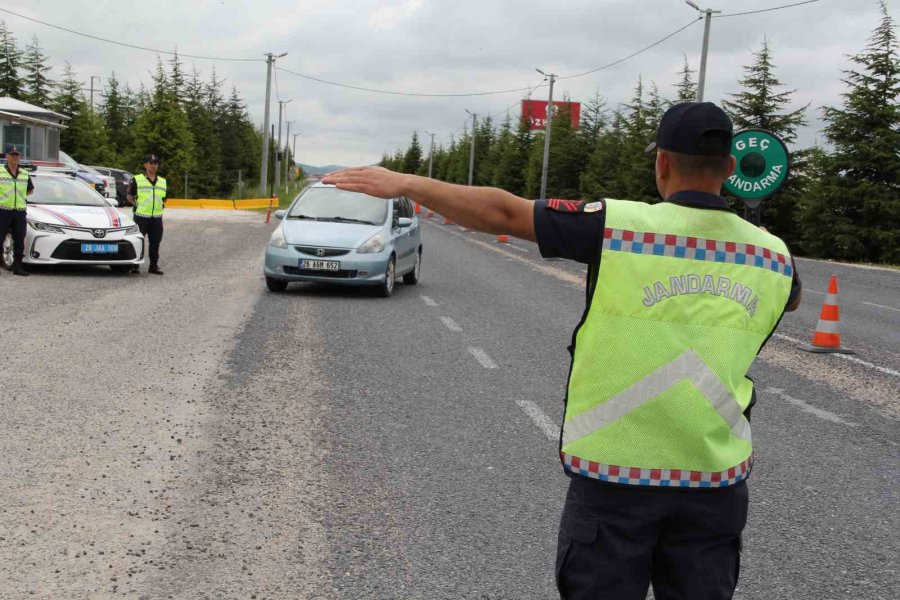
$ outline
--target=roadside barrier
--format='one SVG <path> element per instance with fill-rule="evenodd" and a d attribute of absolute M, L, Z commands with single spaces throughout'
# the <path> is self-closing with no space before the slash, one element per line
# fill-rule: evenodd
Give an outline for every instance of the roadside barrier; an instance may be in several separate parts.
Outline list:
<path fill-rule="evenodd" d="M 829 283 L 828 290 L 812 340 L 812 344 L 803 344 L 798 347 L 806 352 L 823 353 L 841 353 L 852 354 L 852 351 L 841 347 L 840 320 L 838 300 L 838 287 L 836 275 L 832 275 Z"/>
<path fill-rule="evenodd" d="M 235 200 L 213 199 L 168 199 L 166 202 L 166 208 L 172 208 L 176 209 L 181 208 L 206 209 L 232 210 L 236 209 L 241 210 L 266 208 L 270 206 L 270 199 L 263 198 L 261 199 L 247 199 Z"/>

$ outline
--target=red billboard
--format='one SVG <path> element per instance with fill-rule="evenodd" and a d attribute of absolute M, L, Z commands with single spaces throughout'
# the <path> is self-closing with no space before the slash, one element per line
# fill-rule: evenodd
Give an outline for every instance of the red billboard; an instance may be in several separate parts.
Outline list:
<path fill-rule="evenodd" d="M 547 121 L 547 112 L 548 102 L 541 100 L 522 100 L 522 118 L 529 122 L 531 130 L 545 130 Z M 580 103 L 576 102 L 571 102 L 553 101 L 554 111 L 558 111 L 566 107 L 570 111 L 571 121 L 573 129 L 578 129 L 580 120 Z"/>

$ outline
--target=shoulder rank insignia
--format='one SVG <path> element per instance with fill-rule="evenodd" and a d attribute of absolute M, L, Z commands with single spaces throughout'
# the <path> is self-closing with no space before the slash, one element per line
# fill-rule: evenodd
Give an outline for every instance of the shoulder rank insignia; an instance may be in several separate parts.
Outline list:
<path fill-rule="evenodd" d="M 547 205 L 549 209 L 561 212 L 580 213 L 592 213 L 602 211 L 604 207 L 603 201 L 597 201 L 589 203 L 578 200 L 556 199 L 547 199 Z"/>

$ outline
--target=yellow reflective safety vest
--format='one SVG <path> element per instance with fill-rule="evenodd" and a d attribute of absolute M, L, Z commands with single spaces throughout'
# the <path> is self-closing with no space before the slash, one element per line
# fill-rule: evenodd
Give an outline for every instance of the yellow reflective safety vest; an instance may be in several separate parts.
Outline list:
<path fill-rule="evenodd" d="M 137 189 L 137 194 L 135 202 L 135 214 L 139 216 L 148 217 L 161 217 L 164 209 L 163 201 L 167 193 L 167 184 L 165 179 L 158 176 L 155 184 L 151 183 L 145 174 L 139 174 L 134 177 Z"/>
<path fill-rule="evenodd" d="M 20 166 L 15 177 L 11 175 L 7 168 L 4 166 L 0 168 L 0 208 L 10 210 L 25 210 L 27 202 L 27 191 L 29 174 Z"/>
<path fill-rule="evenodd" d="M 693 208 L 667 202 L 655 205 L 607 199 L 602 259 L 594 275 L 592 295 L 583 320 L 575 332 L 573 362 L 569 378 L 560 452 L 564 468 L 572 474 L 615 483 L 642 486 L 701 488 L 726 487 L 747 478 L 752 464 L 751 429 L 744 413 L 751 401 L 754 385 L 746 375 L 757 354 L 782 317 L 790 292 L 794 268 L 785 243 L 728 211 Z"/>

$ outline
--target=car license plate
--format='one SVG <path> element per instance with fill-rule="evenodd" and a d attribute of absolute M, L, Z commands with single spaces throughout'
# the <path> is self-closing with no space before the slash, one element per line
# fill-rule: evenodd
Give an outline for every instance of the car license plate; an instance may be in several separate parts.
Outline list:
<path fill-rule="evenodd" d="M 340 261 L 311 260 L 307 259 L 299 259 L 299 268 L 303 269 L 327 271 L 338 271 L 340 268 Z"/>
<path fill-rule="evenodd" d="M 83 243 L 81 246 L 81 252 L 85 254 L 98 253 L 118 253 L 118 244 L 95 244 Z"/>

